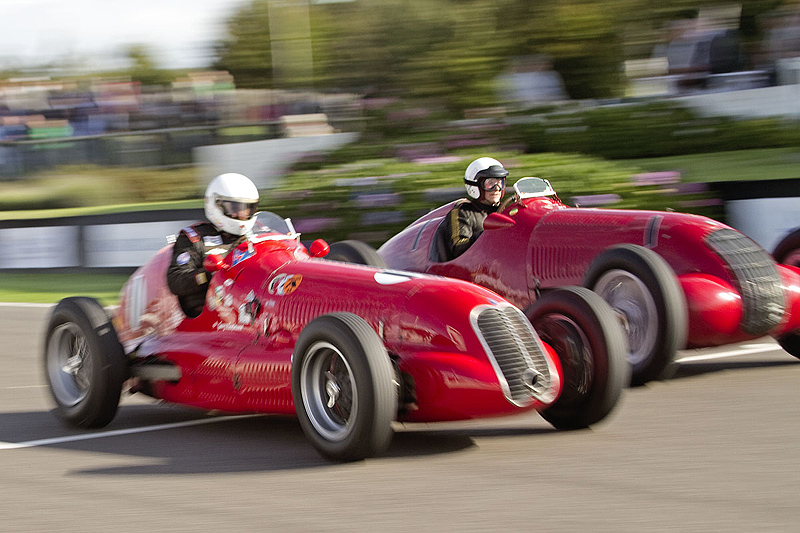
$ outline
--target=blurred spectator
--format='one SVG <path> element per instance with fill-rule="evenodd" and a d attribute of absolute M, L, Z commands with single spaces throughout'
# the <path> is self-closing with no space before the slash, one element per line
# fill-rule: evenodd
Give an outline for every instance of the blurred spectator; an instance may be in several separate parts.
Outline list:
<path fill-rule="evenodd" d="M 772 13 L 764 20 L 765 31 L 760 58 L 765 68 L 772 73 L 774 84 L 781 85 L 800 83 L 800 5 L 789 11 L 780 11 Z"/>
<path fill-rule="evenodd" d="M 765 71 L 744 71 L 746 62 L 738 30 L 739 10 L 710 9 L 703 13 L 692 11 L 680 19 L 670 22 L 665 31 L 664 42 L 654 47 L 652 58 L 666 58 L 670 83 L 669 93 L 676 93 L 713 90 L 733 90 L 760 87 L 767 84 Z"/>
<path fill-rule="evenodd" d="M 508 72 L 498 77 L 496 81 L 502 101 L 514 103 L 522 107 L 530 107 L 569 99 L 560 74 L 554 70 L 550 58 L 544 55 L 513 57 Z"/>

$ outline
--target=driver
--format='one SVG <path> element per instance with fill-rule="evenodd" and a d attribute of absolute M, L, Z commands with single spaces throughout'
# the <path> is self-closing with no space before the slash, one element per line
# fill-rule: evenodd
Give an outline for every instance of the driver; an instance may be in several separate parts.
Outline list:
<path fill-rule="evenodd" d="M 227 173 L 218 176 L 211 181 L 205 192 L 205 215 L 210 222 L 199 222 L 182 230 L 174 243 L 171 262 L 167 270 L 167 283 L 170 290 L 179 297 L 180 303 L 185 313 L 193 317 L 199 315 L 203 307 L 210 276 L 203 265 L 205 257 L 210 254 L 223 256 L 242 241 L 254 226 L 259 198 L 258 190 L 251 180 L 244 175 L 233 173 Z"/>
<path fill-rule="evenodd" d="M 448 255 L 447 259 L 451 260 L 460 255 L 469 248 L 483 231 L 483 222 L 489 214 L 497 211 L 504 194 L 506 179 L 508 172 L 499 161 L 488 157 L 482 157 L 473 161 L 466 169 L 464 181 L 468 199 L 463 199 L 458 202 L 445 218 L 443 231 Z"/>

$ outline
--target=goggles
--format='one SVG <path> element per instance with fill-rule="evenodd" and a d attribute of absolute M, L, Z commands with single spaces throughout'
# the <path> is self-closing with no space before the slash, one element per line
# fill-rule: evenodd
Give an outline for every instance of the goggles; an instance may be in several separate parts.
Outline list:
<path fill-rule="evenodd" d="M 251 219 L 254 216 L 258 209 L 258 202 L 248 202 L 229 200 L 218 198 L 216 204 L 225 216 L 232 219 L 243 221 Z"/>
<path fill-rule="evenodd" d="M 505 188 L 506 178 L 499 178 L 491 177 L 483 179 L 480 185 L 482 190 L 487 191 L 502 190 Z"/>

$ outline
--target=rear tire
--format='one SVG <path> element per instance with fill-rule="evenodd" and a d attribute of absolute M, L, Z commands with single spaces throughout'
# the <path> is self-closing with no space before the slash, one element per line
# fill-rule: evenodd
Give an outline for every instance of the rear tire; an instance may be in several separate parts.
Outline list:
<path fill-rule="evenodd" d="M 775 249 L 772 255 L 777 263 L 779 263 L 794 266 L 800 268 L 800 228 L 798 228 L 782 239 Z"/>
<path fill-rule="evenodd" d="M 607 249 L 594 260 L 585 277 L 584 285 L 599 294 L 614 310 L 622 321 L 628 344 L 628 360 L 631 365 L 631 385 L 641 385 L 652 380 L 669 378 L 674 371 L 676 351 L 685 347 L 688 333 L 688 312 L 684 294 L 673 271 L 663 258 L 651 250 L 638 245 L 624 244 Z"/>
<path fill-rule="evenodd" d="M 555 349 L 561 363 L 563 379 L 562 392 L 556 402 L 540 414 L 557 429 L 578 429 L 587 427 L 602 420 L 613 410 L 629 380 L 629 366 L 626 359 L 627 347 L 624 334 L 614 312 L 598 295 L 583 287 L 566 287 L 546 292 L 524 311 L 541 339 Z"/>
<path fill-rule="evenodd" d="M 782 348 L 788 353 L 796 358 L 800 358 L 800 334 L 794 333 L 776 339 Z"/>
<path fill-rule="evenodd" d="M 388 447 L 392 436 L 391 424 L 397 414 L 398 386 L 390 358 L 381 340 L 365 320 L 351 313 L 336 313 L 318 317 L 309 323 L 301 333 L 293 353 L 292 382 L 294 404 L 303 431 L 320 454 L 327 458 L 338 461 L 354 461 L 380 454 Z"/>
<path fill-rule="evenodd" d="M 123 384 L 128 376 L 128 367 L 125 355 L 108 315 L 96 300 L 84 297 L 70 297 L 59 302 L 51 314 L 46 333 L 44 359 L 45 373 L 50 392 L 56 404 L 55 414 L 69 425 L 81 428 L 101 428 L 111 422 L 117 411 Z"/>
<path fill-rule="evenodd" d="M 329 252 L 325 257 L 330 260 L 359 264 L 380 268 L 387 268 L 385 261 L 377 252 L 374 248 L 364 242 L 355 240 L 347 240 L 331 243 Z"/>

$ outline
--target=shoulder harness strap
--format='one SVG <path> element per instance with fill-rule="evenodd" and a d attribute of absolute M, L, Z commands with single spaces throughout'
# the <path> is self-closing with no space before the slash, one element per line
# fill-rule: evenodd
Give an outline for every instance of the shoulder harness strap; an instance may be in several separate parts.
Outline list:
<path fill-rule="evenodd" d="M 201 237 L 199 233 L 195 228 L 202 223 L 199 223 L 182 229 L 181 232 L 185 234 L 189 239 L 191 243 L 195 243 L 199 241 Z"/>

